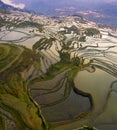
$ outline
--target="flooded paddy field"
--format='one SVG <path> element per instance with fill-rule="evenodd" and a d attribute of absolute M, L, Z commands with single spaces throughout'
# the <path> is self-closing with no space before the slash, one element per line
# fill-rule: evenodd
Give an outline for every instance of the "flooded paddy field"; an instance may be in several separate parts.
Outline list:
<path fill-rule="evenodd" d="M 89 125 L 94 126 L 100 130 L 116 130 L 117 126 L 117 102 L 116 104 L 117 96 L 117 38 L 112 37 L 108 36 L 100 38 L 88 37 L 85 42 L 81 42 L 77 41 L 77 37 L 67 38 L 66 37 L 62 39 L 58 33 L 58 35 L 50 32 L 47 35 L 42 32 L 38 32 L 35 28 L 31 28 L 23 29 L 19 28 L 15 29 L 2 31 L 0 33 L 1 50 L 0 51 L 0 68 L 1 68 L 0 72 L 4 72 L 4 70 L 9 69 L 12 65 L 14 67 L 19 58 L 19 66 L 21 67 L 22 62 L 23 66 L 18 74 L 24 78 L 22 85 L 25 81 L 27 86 L 26 92 L 30 98 L 38 107 L 39 104 L 40 110 L 44 118 L 52 128 L 52 130 L 72 130 L 80 126 L 85 125 Z M 25 47 L 29 48 L 26 54 L 29 54 L 29 61 L 27 62 L 28 55 L 25 55 Z M 21 57 L 23 53 L 25 61 L 23 62 Z M 28 104 L 26 109 L 31 109 Z M 5 62 L 5 66 L 1 63 Z M 25 70 L 21 70 L 24 66 Z M 72 39 L 74 41 L 68 41 Z"/>
<path fill-rule="evenodd" d="M 34 84 L 34 86 L 32 86 L 32 93 L 35 101 L 41 105 L 42 107 L 42 112 L 43 114 L 49 122 L 52 122 L 66 120 L 71 120 L 78 116 L 81 112 L 86 112 L 90 110 L 91 109 L 90 98 L 89 100 L 88 96 L 83 96 L 75 92 L 72 87 L 69 83 L 68 79 L 65 76 L 65 72 L 59 74 L 54 78 L 52 80 L 44 81 Z"/>

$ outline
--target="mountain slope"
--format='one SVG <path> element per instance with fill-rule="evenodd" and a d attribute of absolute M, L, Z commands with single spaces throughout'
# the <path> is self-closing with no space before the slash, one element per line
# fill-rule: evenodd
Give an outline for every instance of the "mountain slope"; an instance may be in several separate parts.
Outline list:
<path fill-rule="evenodd" d="M 12 10 L 17 11 L 23 11 L 23 10 L 16 8 L 12 6 L 8 5 L 4 3 L 0 0 L 0 13 L 8 13 Z"/>
<path fill-rule="evenodd" d="M 7 10 L 12 10 L 17 9 L 13 7 L 4 3 L 0 0 L 0 9 Z"/>

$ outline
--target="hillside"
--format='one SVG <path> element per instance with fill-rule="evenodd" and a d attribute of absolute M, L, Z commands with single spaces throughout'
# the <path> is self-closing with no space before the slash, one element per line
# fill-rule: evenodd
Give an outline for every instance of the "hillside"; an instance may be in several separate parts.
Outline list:
<path fill-rule="evenodd" d="M 26 12 L 30 12 L 28 13 L 34 12 L 27 9 L 24 9 L 16 8 L 7 4 L 4 3 L 0 0 L 0 13 L 10 13 L 11 11 L 15 11 Z"/>
<path fill-rule="evenodd" d="M 3 10 L 15 10 L 17 9 L 13 7 L 4 3 L 0 0 L 0 9 Z"/>
<path fill-rule="evenodd" d="M 54 130 L 83 129 L 83 128 L 95 130 L 94 126 L 100 130 L 111 128 L 108 130 L 116 129 L 117 119 L 116 103 L 117 99 L 117 47 L 117 32 L 116 28 L 100 27 L 97 24 L 77 15 L 69 16 L 62 16 L 53 18 L 42 15 L 37 15 L 19 11 L 13 11 L 9 14 L 1 14 L 0 17 L 0 127 L 4 130 L 47 130 L 51 129 Z"/>

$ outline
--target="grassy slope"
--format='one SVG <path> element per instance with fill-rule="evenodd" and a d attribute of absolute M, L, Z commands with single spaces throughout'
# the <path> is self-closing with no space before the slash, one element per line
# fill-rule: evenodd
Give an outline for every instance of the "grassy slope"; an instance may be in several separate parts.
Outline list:
<path fill-rule="evenodd" d="M 0 47 L 0 62 L 4 65 L 0 66 L 0 107 L 7 112 L 8 112 L 12 115 L 12 119 L 17 125 L 18 130 L 24 130 L 27 128 L 29 128 L 31 130 L 38 130 L 47 129 L 45 121 L 41 114 L 41 112 L 37 106 L 31 101 L 27 91 L 27 86 L 28 88 L 26 81 L 23 81 L 23 80 L 20 74 L 21 72 L 30 67 L 34 60 L 36 60 L 34 55 L 33 52 L 23 47 L 19 47 L 15 45 L 1 44 Z M 0 124 L 3 126 L 2 119 Z M 28 55 L 28 59 L 27 57 Z"/>

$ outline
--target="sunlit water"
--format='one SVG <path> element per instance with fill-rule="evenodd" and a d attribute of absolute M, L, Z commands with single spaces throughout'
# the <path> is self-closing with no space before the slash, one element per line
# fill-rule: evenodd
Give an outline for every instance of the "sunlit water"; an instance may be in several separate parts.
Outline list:
<path fill-rule="evenodd" d="M 82 113 L 85 112 L 89 111 L 91 107 L 90 101 L 88 97 L 85 97 L 77 94 L 72 90 L 69 97 L 63 102 L 57 104 L 50 107 L 44 108 L 42 108 L 42 112 L 47 120 L 51 122 L 51 121 L 55 121 L 70 120 L 74 119 L 76 117 Z"/>
<path fill-rule="evenodd" d="M 93 61 L 90 66 L 82 71 L 78 72 L 78 73 L 74 79 L 75 87 L 79 90 L 86 93 L 90 94 L 92 98 L 93 107 L 92 112 L 91 114 L 94 119 L 95 125 L 101 129 L 99 130 L 105 130 L 105 128 L 109 130 L 114 129 L 112 130 L 116 130 L 117 118 L 117 102 L 116 104 L 117 96 L 117 39 L 112 37 L 107 36 L 103 36 L 103 39 L 88 37 L 86 43 L 81 43 L 81 47 L 79 48 L 75 48 L 73 53 L 72 51 L 72 55 L 74 55 L 74 53 L 81 58 L 83 58 L 88 61 L 91 60 Z M 80 113 L 89 111 L 91 107 L 91 103 L 88 97 L 85 97 L 81 95 L 76 94 L 72 89 L 70 95 L 64 102 L 62 102 L 57 104 L 50 107 L 44 108 L 43 107 L 42 111 L 48 121 L 56 121 L 72 119 L 80 114 Z M 29 30 L 25 30 L 23 33 L 23 30 L 18 30 L 10 32 L 8 31 L 4 32 L 0 32 L 1 40 L 0 42 L 11 42 L 21 45 L 23 45 L 29 48 L 32 48 L 33 44 L 39 40 L 41 36 L 34 36 L 30 34 L 29 35 Z M 46 55 L 43 62 L 41 58 L 42 71 L 45 72 L 48 67 L 53 63 L 55 63 L 60 60 L 58 56 L 59 56 L 55 48 L 54 44 L 46 53 L 42 53 Z M 43 65 L 46 60 L 46 58 L 50 59 L 48 64 Z M 94 70 L 92 71 L 91 71 L 92 66 Z"/>

